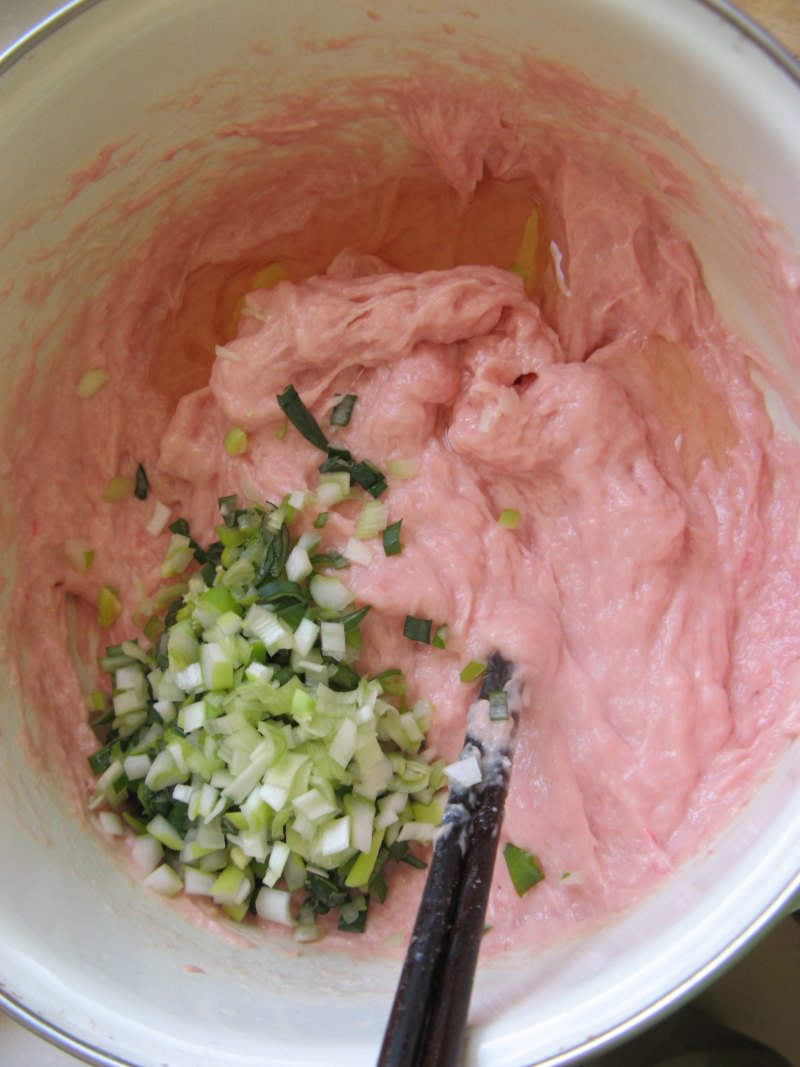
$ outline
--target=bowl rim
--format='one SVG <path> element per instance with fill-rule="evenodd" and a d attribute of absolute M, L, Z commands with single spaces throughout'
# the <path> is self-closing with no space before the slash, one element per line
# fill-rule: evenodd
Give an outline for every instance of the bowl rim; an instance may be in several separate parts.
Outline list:
<path fill-rule="evenodd" d="M 800 86 L 800 56 L 796 56 L 771 33 L 750 16 L 729 0 L 691 0 L 697 4 L 716 14 L 733 26 L 760 49 L 794 81 Z M 4 74 L 7 70 L 50 35 L 86 11 L 100 4 L 103 0 L 68 0 L 14 40 L 0 52 L 0 75 Z"/>
<path fill-rule="evenodd" d="M 722 969 L 733 964 L 757 936 L 762 936 L 794 906 L 800 905 L 800 870 L 730 943 L 670 990 L 608 1030 L 537 1063 L 534 1067 L 564 1067 L 575 1060 L 607 1049 L 630 1037 L 691 998 Z M 75 1037 L 26 1006 L 6 988 L 0 987 L 0 1009 L 13 1020 L 52 1045 L 94 1067 L 138 1067 L 134 1061 L 122 1058 Z M 787 75 L 800 90 L 800 56 L 795 55 L 752 17 L 727 0 L 689 0 L 715 14 L 738 31 Z M 68 0 L 0 50 L 0 76 L 6 73 L 19 61 L 53 34 L 84 13 L 101 4 L 104 0 Z"/>

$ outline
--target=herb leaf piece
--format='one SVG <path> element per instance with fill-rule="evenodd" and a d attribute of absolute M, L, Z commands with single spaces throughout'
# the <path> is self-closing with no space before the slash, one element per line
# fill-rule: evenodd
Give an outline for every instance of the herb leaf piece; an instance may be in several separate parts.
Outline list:
<path fill-rule="evenodd" d="M 544 873 L 536 856 L 524 849 L 508 841 L 504 847 L 503 854 L 513 886 L 520 898 L 537 884 L 545 878 Z"/>
<path fill-rule="evenodd" d="M 321 450 L 326 451 L 328 446 L 328 441 L 312 414 L 301 399 L 294 386 L 289 384 L 277 398 L 278 405 L 299 432 L 311 443 Z"/>

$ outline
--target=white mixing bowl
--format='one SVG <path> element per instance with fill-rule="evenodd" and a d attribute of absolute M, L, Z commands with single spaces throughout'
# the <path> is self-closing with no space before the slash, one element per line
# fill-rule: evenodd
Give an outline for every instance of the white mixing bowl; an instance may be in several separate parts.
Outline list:
<path fill-rule="evenodd" d="M 406 47 L 420 35 L 456 70 L 472 40 L 510 55 L 521 48 L 573 64 L 606 89 L 637 88 L 645 105 L 668 120 L 712 167 L 708 168 L 666 131 L 646 135 L 687 173 L 698 189 L 699 208 L 678 211 L 678 219 L 697 247 L 710 289 L 730 322 L 753 339 L 772 365 L 787 397 L 800 390 L 800 341 L 776 301 L 774 276 L 756 256 L 744 215 L 719 191 L 718 174 L 742 184 L 783 227 L 787 250 L 800 248 L 800 77 L 797 66 L 721 0 L 430 0 L 423 4 L 397 0 L 292 0 L 76 0 L 0 59 L 0 382 L 11 382 L 26 358 L 25 339 L 99 285 L 108 266 L 135 247 L 159 206 L 143 207 L 127 227 L 110 229 L 114 200 L 156 185 L 169 146 L 195 144 L 179 195 L 184 204 L 230 146 L 211 137 L 221 97 L 266 71 L 278 93 L 317 79 L 407 69 Z M 358 963 L 314 947 L 295 954 L 269 933 L 243 932 L 244 945 L 187 924 L 173 908 L 145 892 L 110 855 L 95 831 L 64 804 L 59 782 L 31 766 L 19 749 L 25 715 L 3 668 L 0 761 L 0 982 L 2 1006 L 23 1023 L 92 1063 L 147 1067 L 368 1065 L 374 1062 L 400 963 L 376 958 Z M 466 1062 L 491 1067 L 568 1064 L 623 1038 L 690 995 L 742 951 L 782 910 L 800 885 L 800 746 L 793 744 L 749 804 L 697 858 L 651 897 L 598 932 L 535 957 L 522 956 L 490 965 L 479 974 Z M 71 201 L 63 197 L 65 176 L 78 174 L 105 146 L 124 143 L 138 151 L 127 165 L 112 166 Z M 187 109 L 176 105 L 198 80 L 228 67 L 237 69 Z M 58 331 L 44 338 L 37 357 L 44 371 L 58 355 Z M 321 53 L 300 43 L 337 38 L 341 47 Z M 57 261 L 38 258 L 69 235 Z M 47 271 L 47 285 L 27 284 Z"/>

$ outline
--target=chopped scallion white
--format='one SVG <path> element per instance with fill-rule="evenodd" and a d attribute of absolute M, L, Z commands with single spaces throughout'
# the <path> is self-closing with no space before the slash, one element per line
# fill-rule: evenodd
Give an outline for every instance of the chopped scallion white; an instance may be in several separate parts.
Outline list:
<path fill-rule="evenodd" d="M 135 838 L 131 847 L 131 854 L 134 863 L 139 870 L 146 874 L 154 870 L 163 859 L 164 853 L 163 844 L 148 834 L 144 834 Z"/>
<path fill-rule="evenodd" d="M 370 539 L 375 537 L 384 530 L 388 522 L 388 504 L 376 499 L 368 499 L 364 503 L 355 528 L 355 537 L 362 539 Z"/>
<path fill-rule="evenodd" d="M 340 661 L 344 659 L 346 652 L 346 638 L 344 626 L 340 621 L 322 621 L 320 625 L 321 637 L 321 645 L 323 654 Z"/>
<path fill-rule="evenodd" d="M 474 755 L 459 760 L 445 767 L 444 772 L 450 781 L 464 788 L 469 788 L 482 782 L 482 773 L 479 761 Z"/>
<path fill-rule="evenodd" d="M 286 569 L 287 577 L 290 581 L 299 582 L 303 580 L 311 574 L 313 569 L 307 550 L 298 544 L 291 552 L 288 557 L 286 563 Z"/>
<path fill-rule="evenodd" d="M 294 926 L 294 919 L 291 912 L 291 893 L 270 887 L 265 885 L 260 889 L 256 899 L 256 911 L 260 918 L 290 927 Z"/>
<path fill-rule="evenodd" d="M 86 540 L 79 538 L 71 538 L 66 540 L 64 546 L 65 550 L 65 554 L 72 568 L 79 573 L 83 573 L 88 572 L 92 565 L 94 559 L 95 551 Z"/>
<path fill-rule="evenodd" d="M 340 503 L 347 498 L 350 492 L 350 475 L 346 472 L 333 472 L 321 476 L 316 492 L 316 500 L 323 508 L 330 508 Z"/>
<path fill-rule="evenodd" d="M 168 864 L 163 864 L 149 873 L 143 880 L 142 884 L 158 894 L 169 897 L 177 895 L 184 887 L 183 880 Z"/>
<path fill-rule="evenodd" d="M 310 581 L 309 586 L 311 597 L 319 607 L 336 611 L 343 611 L 354 601 L 355 597 L 352 591 L 342 582 L 334 576 L 327 576 L 319 574 L 314 574 Z"/>
<path fill-rule="evenodd" d="M 372 561 L 374 557 L 374 552 L 372 548 L 361 540 L 355 537 L 350 537 L 346 543 L 344 549 L 344 554 L 351 562 L 364 566 L 368 566 Z"/>
<path fill-rule="evenodd" d="M 98 814 L 98 820 L 102 831 L 110 836 L 120 836 L 124 834 L 124 825 L 119 815 L 102 809 Z"/>
<path fill-rule="evenodd" d="M 154 537 L 162 533 L 170 519 L 171 515 L 171 509 L 165 504 L 157 500 L 151 517 L 146 526 L 146 531 Z"/>

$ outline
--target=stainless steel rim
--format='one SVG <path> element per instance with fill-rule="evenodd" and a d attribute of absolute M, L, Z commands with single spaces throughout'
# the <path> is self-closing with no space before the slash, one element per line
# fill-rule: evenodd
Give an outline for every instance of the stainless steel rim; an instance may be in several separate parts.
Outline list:
<path fill-rule="evenodd" d="M 795 895 L 800 894 L 800 872 L 771 903 L 725 948 L 671 991 L 605 1033 L 530 1066 L 535 1067 L 566 1067 L 580 1057 L 596 1054 L 630 1037 L 691 998 L 717 971 L 733 962 L 743 951 L 749 942 L 780 918 L 784 910 Z M 26 1007 L 12 995 L 0 988 L 0 1009 L 41 1038 L 93 1067 L 138 1067 L 133 1061 L 124 1060 L 73 1037 L 62 1029 Z M 728 0 L 694 0 L 729 23 L 761 50 L 800 87 L 800 61 L 760 25 Z M 99 4 L 103 0 L 70 0 L 15 41 L 0 54 L 0 76 L 49 36 L 81 14 Z"/>

